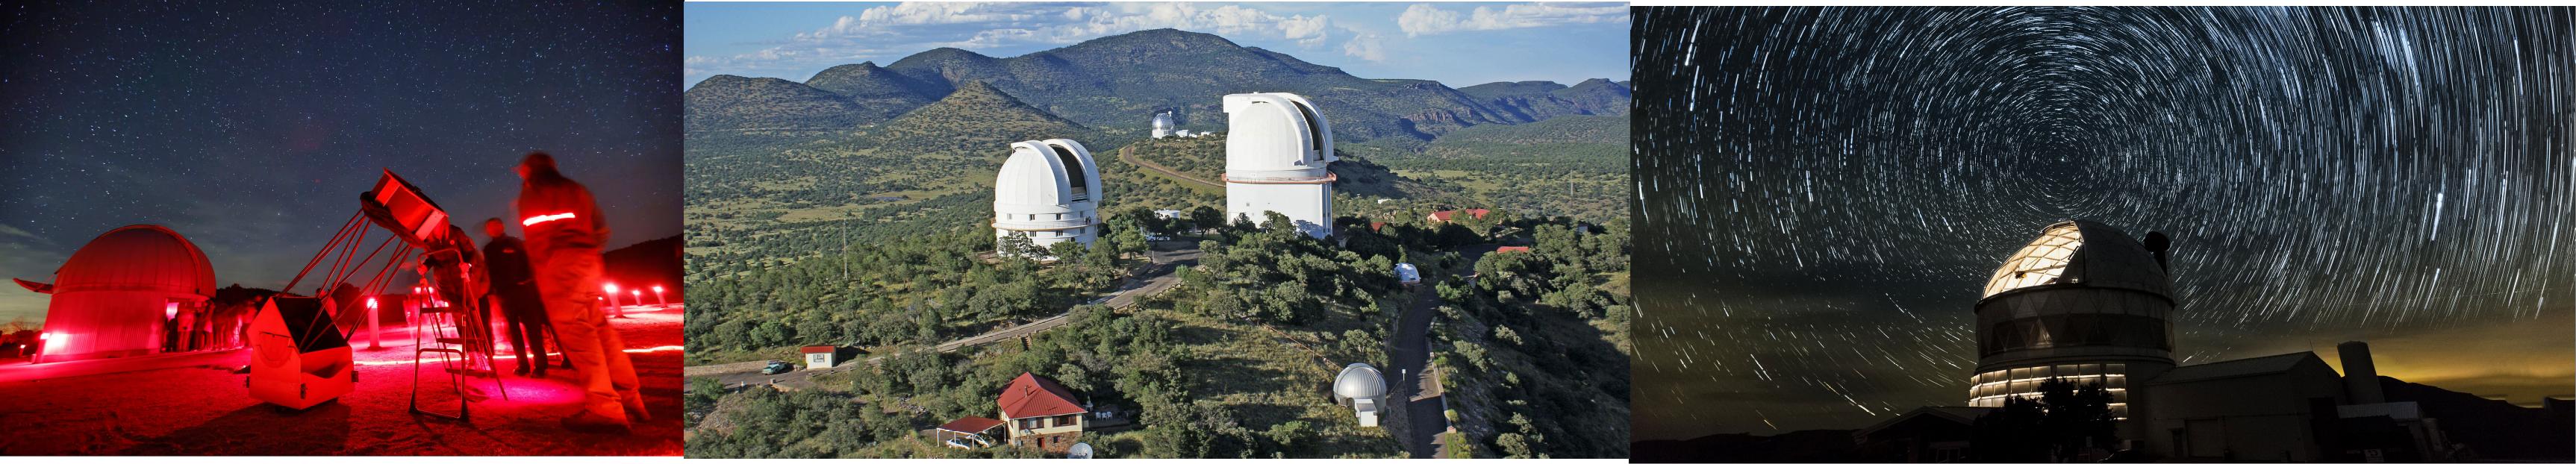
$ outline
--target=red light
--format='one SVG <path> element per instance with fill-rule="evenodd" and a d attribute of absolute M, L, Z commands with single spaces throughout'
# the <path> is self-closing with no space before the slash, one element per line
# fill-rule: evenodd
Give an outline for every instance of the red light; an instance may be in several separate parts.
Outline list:
<path fill-rule="evenodd" d="M 610 293 L 614 293 L 618 288 L 616 284 L 612 282 L 604 284 L 606 291 Z"/>
<path fill-rule="evenodd" d="M 567 212 L 562 213 L 534 216 L 526 218 L 523 222 L 523 227 L 530 226 L 541 223 L 564 219 L 570 219 L 576 217 L 575 213 Z"/>
<path fill-rule="evenodd" d="M 651 288 L 658 293 L 662 293 L 665 289 L 660 285 L 656 285 Z"/>
<path fill-rule="evenodd" d="M 178 303 L 173 302 L 165 304 L 165 318 L 175 319 L 176 314 L 178 311 Z"/>
<path fill-rule="evenodd" d="M 368 309 L 379 309 L 379 304 L 376 298 L 370 297 L 366 302 Z"/>
<path fill-rule="evenodd" d="M 39 332 L 39 337 L 38 335 L 39 340 L 47 340 L 51 334 L 44 332 Z"/>

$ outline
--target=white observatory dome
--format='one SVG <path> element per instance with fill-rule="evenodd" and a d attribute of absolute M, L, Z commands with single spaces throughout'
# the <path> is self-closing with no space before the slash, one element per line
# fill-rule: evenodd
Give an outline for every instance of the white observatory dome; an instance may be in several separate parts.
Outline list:
<path fill-rule="evenodd" d="M 1229 116 L 1229 129 L 1232 133 L 1227 141 L 1228 177 L 1236 179 L 1302 179 L 1319 178 L 1325 175 L 1325 163 L 1338 160 L 1332 150 L 1332 138 L 1330 125 L 1311 102 L 1299 95 L 1283 93 L 1228 94 L 1224 99 L 1224 107 Z"/>
<path fill-rule="evenodd" d="M 1335 160 L 1330 125 L 1312 103 L 1302 96 L 1283 93 L 1249 93 L 1224 96 L 1224 109 L 1229 115 L 1227 144 L 1227 169 L 1224 175 L 1227 191 L 1226 216 L 1261 224 L 1269 213 L 1277 213 L 1289 220 L 1302 233 L 1318 239 L 1332 235 L 1332 185 L 1337 179 L 1326 166 Z"/>
<path fill-rule="evenodd" d="M 1377 398 L 1386 395 L 1386 384 L 1380 372 L 1365 363 L 1355 363 L 1348 366 L 1338 374 L 1333 389 L 1336 396 L 1344 398 Z"/>
<path fill-rule="evenodd" d="M 1058 242 L 1074 241 L 1088 245 L 1096 235 L 1095 226 L 1100 224 L 1096 210 L 1102 190 L 1097 166 L 1088 150 L 1077 142 L 1066 139 L 1011 143 L 1012 153 L 1002 166 L 996 178 L 994 202 L 996 238 L 1004 237 L 1014 232 L 1027 233 L 1036 246 L 1043 248 Z"/>

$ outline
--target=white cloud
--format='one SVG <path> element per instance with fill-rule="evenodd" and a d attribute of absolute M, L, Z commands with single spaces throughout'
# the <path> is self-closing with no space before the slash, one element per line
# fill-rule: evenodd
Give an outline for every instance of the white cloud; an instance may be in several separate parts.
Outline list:
<path fill-rule="evenodd" d="M 1628 22 L 1629 9 L 1625 6 L 1615 5 L 1600 6 L 1537 3 L 1507 5 L 1498 9 L 1486 6 L 1479 6 L 1466 13 L 1442 9 L 1429 4 L 1415 4 L 1408 7 L 1397 20 L 1398 26 L 1410 37 L 1465 31 L 1495 30 L 1609 22 Z"/>
<path fill-rule="evenodd" d="M 1312 47 L 1321 44 L 1328 39 L 1329 22 L 1325 16 L 1320 15 L 1309 18 L 1301 15 L 1292 17 L 1286 20 L 1280 21 L 1279 25 L 1285 38 L 1298 41 L 1301 45 Z"/>
<path fill-rule="evenodd" d="M 1381 62 L 1385 60 L 1385 51 L 1381 38 L 1374 34 L 1364 34 L 1345 43 L 1343 50 L 1345 55 L 1356 57 L 1371 62 Z"/>

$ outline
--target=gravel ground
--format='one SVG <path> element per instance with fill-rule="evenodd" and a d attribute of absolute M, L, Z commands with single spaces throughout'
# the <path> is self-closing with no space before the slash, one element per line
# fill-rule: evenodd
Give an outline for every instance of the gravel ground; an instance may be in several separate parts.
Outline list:
<path fill-rule="evenodd" d="M 544 380 L 505 375 L 509 400 L 494 398 L 473 403 L 471 424 L 408 413 L 412 365 L 408 339 L 395 346 L 399 328 L 387 327 L 387 347 L 367 351 L 365 335 L 356 337 L 359 382 L 356 390 L 336 401 L 293 412 L 251 398 L 237 369 L 248 362 L 248 350 L 30 365 L 0 365 L 0 455 L 680 455 L 681 323 L 679 306 L 630 314 L 631 318 L 614 320 L 632 353 L 653 420 L 639 422 L 630 436 L 589 434 L 566 431 L 555 420 L 575 411 L 581 392 L 561 370 Z M 504 366 L 515 365 L 506 352 L 497 360 Z M 469 383 L 490 390 L 489 378 Z"/>

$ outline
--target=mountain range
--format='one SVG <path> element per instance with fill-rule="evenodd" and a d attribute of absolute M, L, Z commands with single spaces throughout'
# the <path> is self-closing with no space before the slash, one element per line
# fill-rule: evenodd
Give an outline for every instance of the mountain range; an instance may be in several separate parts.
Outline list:
<path fill-rule="evenodd" d="M 1315 98 L 1340 138 L 1355 141 L 1390 138 L 1426 141 L 1444 133 L 1478 125 L 1527 123 L 1564 115 L 1621 115 L 1627 112 L 1631 95 L 1626 83 L 1595 78 L 1570 87 L 1550 82 L 1500 82 L 1457 89 L 1429 80 L 1363 78 L 1277 52 L 1237 44 L 1216 35 L 1161 28 L 1106 37 L 1005 59 L 953 48 L 931 49 L 882 66 L 870 62 L 831 67 L 802 82 L 726 75 L 712 76 L 684 92 L 685 126 L 689 132 L 838 131 L 890 122 L 979 84 L 1037 110 L 1077 124 L 1094 127 L 1144 126 L 1156 112 L 1175 111 L 1186 128 L 1221 129 L 1221 95 L 1251 92 L 1291 92 Z"/>

